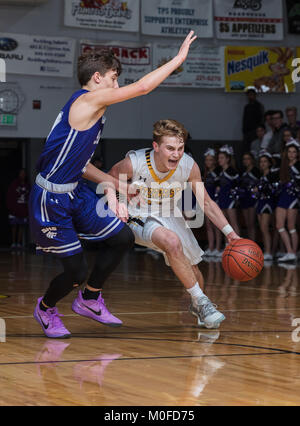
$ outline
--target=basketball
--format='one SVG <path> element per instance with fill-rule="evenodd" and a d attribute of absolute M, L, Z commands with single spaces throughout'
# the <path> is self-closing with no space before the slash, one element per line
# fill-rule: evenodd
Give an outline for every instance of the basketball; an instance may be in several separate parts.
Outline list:
<path fill-rule="evenodd" d="M 252 279 L 258 276 L 263 267 L 264 261 L 264 257 L 261 249 L 254 241 L 247 239 L 237 239 L 228 244 L 225 249 L 222 256 L 222 266 L 227 275 L 236 280 L 244 282 Z"/>

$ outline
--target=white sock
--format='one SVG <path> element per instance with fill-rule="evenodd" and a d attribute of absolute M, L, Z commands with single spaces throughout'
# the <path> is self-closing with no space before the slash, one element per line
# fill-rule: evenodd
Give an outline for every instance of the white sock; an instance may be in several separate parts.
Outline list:
<path fill-rule="evenodd" d="M 197 281 L 194 286 L 192 288 L 186 289 L 187 291 L 191 296 L 193 300 L 198 299 L 204 296 L 206 296 L 205 295 L 201 289 Z"/>

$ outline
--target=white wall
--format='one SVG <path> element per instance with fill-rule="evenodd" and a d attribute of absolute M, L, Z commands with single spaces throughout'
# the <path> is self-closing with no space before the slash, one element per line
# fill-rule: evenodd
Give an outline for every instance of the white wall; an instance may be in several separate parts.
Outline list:
<path fill-rule="evenodd" d="M 241 136 L 241 122 L 242 110 L 246 100 L 244 94 L 225 94 L 223 90 L 183 89 L 176 89 L 158 88 L 150 95 L 121 104 L 110 107 L 107 113 L 108 118 L 104 133 L 105 138 L 147 139 L 151 137 L 152 125 L 155 120 L 163 118 L 176 118 L 185 124 L 194 139 L 199 140 L 239 140 Z M 76 79 L 43 77 L 14 75 L 7 75 L 7 82 L 17 81 L 26 97 L 25 103 L 18 116 L 18 129 L 0 128 L 0 137 L 15 137 L 42 138 L 46 137 L 59 110 L 64 104 L 71 93 L 78 88 Z M 36 7 L 14 6 L 0 6 L 0 32 L 71 37 L 78 40 L 82 38 L 97 40 L 120 40 L 137 41 L 141 40 L 156 41 L 157 37 L 146 37 L 139 34 L 77 29 L 63 26 L 63 0 L 49 0 L 46 4 Z M 262 95 L 260 99 L 267 109 L 276 107 L 284 109 L 287 105 L 300 105 L 299 87 L 297 93 L 288 95 Z M 300 36 L 286 35 L 285 40 L 276 44 L 287 46 L 295 46 L 300 45 Z M 224 41 L 201 39 L 200 44 L 225 45 Z M 42 110 L 32 110 L 32 103 L 33 99 L 40 99 L 42 103 Z M 55 86 L 59 89 L 42 88 L 40 86 Z M 235 41 L 229 44 L 240 44 Z M 256 45 L 265 43 L 255 42 Z"/>

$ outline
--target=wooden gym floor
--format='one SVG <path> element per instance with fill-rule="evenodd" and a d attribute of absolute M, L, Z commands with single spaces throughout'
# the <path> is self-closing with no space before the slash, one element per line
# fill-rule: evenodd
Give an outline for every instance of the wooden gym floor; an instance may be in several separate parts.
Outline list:
<path fill-rule="evenodd" d="M 110 406 L 131 405 L 196 406 L 217 405 L 300 405 L 300 331 L 295 324 L 300 316 L 300 268 L 291 266 L 284 268 L 275 264 L 266 265 L 258 278 L 241 285 L 225 276 L 220 262 L 202 262 L 201 267 L 206 283 L 205 292 L 227 317 L 218 331 L 196 328 L 196 319 L 188 313 L 189 297 L 161 257 L 154 259 L 150 254 L 130 252 L 106 285 L 104 296 L 110 310 L 123 320 L 124 326 L 118 329 L 105 327 L 73 313 L 70 306 L 74 295 L 70 295 L 58 305 L 65 324 L 74 336 L 69 340 L 47 340 L 32 315 L 37 297 L 43 294 L 51 277 L 61 270 L 56 260 L 28 253 L 15 254 L 1 251 L 0 264 L 0 324 L 6 324 L 6 341 L 0 341 L 0 405 L 103 405 Z M 87 252 L 91 265 L 93 253 Z"/>

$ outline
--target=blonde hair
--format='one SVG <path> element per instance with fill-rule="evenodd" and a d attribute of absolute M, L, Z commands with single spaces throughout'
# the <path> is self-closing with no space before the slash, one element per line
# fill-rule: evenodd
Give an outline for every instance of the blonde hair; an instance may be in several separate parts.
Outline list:
<path fill-rule="evenodd" d="M 153 124 L 153 141 L 154 141 L 159 144 L 161 142 L 161 138 L 164 136 L 173 136 L 177 137 L 183 141 L 185 143 L 187 139 L 188 135 L 188 131 L 185 129 L 183 125 L 175 120 L 170 119 L 166 119 L 164 120 L 160 120 Z"/>

